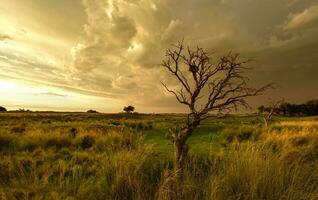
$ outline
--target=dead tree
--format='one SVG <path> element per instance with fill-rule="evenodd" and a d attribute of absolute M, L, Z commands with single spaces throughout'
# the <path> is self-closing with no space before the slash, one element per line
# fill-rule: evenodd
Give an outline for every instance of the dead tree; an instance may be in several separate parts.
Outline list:
<path fill-rule="evenodd" d="M 268 129 L 270 121 L 271 121 L 273 114 L 275 114 L 275 113 L 280 105 L 284 102 L 283 98 L 282 100 L 274 101 L 272 101 L 268 107 L 261 106 L 259 109 L 259 111 L 263 119 L 264 123 L 264 128 L 267 129 Z"/>
<path fill-rule="evenodd" d="M 271 87 L 271 84 L 258 88 L 249 87 L 247 83 L 248 79 L 243 73 L 251 68 L 244 66 L 251 60 L 240 60 L 238 54 L 230 53 L 222 57 L 216 62 L 212 62 L 212 58 L 207 52 L 200 48 L 191 49 L 189 46 L 185 47 L 181 41 L 166 51 L 166 56 L 161 65 L 178 81 L 178 89 L 172 89 L 162 82 L 162 84 L 167 91 L 173 94 L 179 103 L 188 107 L 189 109 L 184 125 L 177 131 L 172 134 L 172 137 L 175 149 L 175 168 L 177 171 L 182 170 L 186 156 L 187 158 L 188 150 L 187 140 L 198 126 L 200 125 L 201 121 L 211 116 L 210 113 L 213 112 L 219 115 L 225 114 L 234 109 L 237 110 L 238 106 L 249 107 L 246 98 L 248 97 L 260 95 L 268 88 Z"/>

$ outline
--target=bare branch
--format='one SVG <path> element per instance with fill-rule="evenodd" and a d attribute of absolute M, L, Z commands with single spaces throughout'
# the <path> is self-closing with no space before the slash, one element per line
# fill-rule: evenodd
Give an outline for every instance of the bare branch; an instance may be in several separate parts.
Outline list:
<path fill-rule="evenodd" d="M 221 116 L 233 110 L 237 110 L 239 106 L 249 107 L 246 98 L 254 96 L 262 95 L 264 91 L 274 86 L 269 84 L 259 88 L 248 87 L 249 78 L 244 75 L 245 71 L 252 69 L 245 65 L 252 60 L 240 60 L 238 54 L 234 54 L 230 52 L 226 55 L 220 58 L 218 62 L 212 62 L 212 57 L 205 51 L 199 47 L 192 49 L 188 46 L 185 48 L 182 41 L 166 51 L 166 59 L 162 61 L 162 66 L 167 69 L 170 74 L 178 80 L 181 86 L 180 89 L 175 90 L 169 89 L 167 85 L 163 83 L 162 84 L 166 90 L 174 95 L 178 102 L 187 106 L 190 111 L 187 117 L 185 126 L 181 129 L 179 133 L 174 135 L 174 142 L 176 145 L 176 164 L 180 164 L 183 156 L 182 152 L 187 152 L 186 143 L 187 138 L 191 135 L 195 128 L 205 119 L 211 116 L 208 113 L 215 112 Z"/>
<path fill-rule="evenodd" d="M 186 98 L 185 93 L 184 95 L 183 90 L 175 92 L 176 91 L 170 90 L 167 86 L 167 85 L 162 82 L 161 83 L 167 91 L 175 95 L 175 96 L 179 103 L 184 104 L 188 106 L 191 105 L 187 102 Z"/>

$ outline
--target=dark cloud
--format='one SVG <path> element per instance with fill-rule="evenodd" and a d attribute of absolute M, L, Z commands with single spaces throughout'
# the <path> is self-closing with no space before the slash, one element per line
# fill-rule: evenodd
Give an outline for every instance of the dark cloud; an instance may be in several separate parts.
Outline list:
<path fill-rule="evenodd" d="M 224 54 L 231 50 L 239 53 L 244 57 L 253 57 L 257 60 L 253 65 L 256 69 L 250 75 L 253 84 L 260 85 L 270 82 L 275 82 L 281 86 L 279 92 L 270 92 L 269 95 L 279 95 L 290 96 L 293 101 L 301 101 L 307 98 L 318 98 L 317 93 L 312 92 L 317 89 L 317 75 L 318 17 L 318 4 L 316 0 L 260 0 L 256 1 L 248 0 L 163 0 L 159 1 L 151 0 L 114 0 L 110 1 L 90 0 L 82 0 L 82 7 L 86 14 L 86 21 L 82 31 L 78 31 L 79 38 L 71 50 L 71 62 L 62 68 L 22 54 L 0 52 L 0 61 L 11 64 L 10 72 L 41 81 L 46 80 L 53 85 L 64 89 L 97 96 L 117 98 L 144 106 L 148 105 L 173 107 L 175 101 L 164 92 L 160 84 L 161 79 L 172 85 L 176 84 L 160 67 L 161 60 L 164 58 L 165 50 L 180 39 L 184 38 L 185 42 L 193 46 L 199 45 L 216 56 Z M 55 3 L 51 0 L 49 4 Z"/>

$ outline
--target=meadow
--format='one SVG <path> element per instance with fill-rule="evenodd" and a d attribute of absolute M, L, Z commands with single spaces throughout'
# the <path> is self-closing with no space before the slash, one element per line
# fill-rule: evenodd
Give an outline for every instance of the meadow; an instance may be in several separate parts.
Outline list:
<path fill-rule="evenodd" d="M 73 200 L 78 199 L 161 199 L 214 199 L 218 200 L 241 199 L 318 199 L 318 117 L 274 118 L 268 130 L 263 129 L 261 120 L 256 116 L 230 116 L 222 118 L 211 118 L 203 122 L 189 140 L 190 154 L 181 181 L 173 171 L 173 146 L 170 139 L 169 130 L 184 119 L 184 115 L 164 115 L 76 113 L 35 113 L 21 112 L 19 113 L 0 113 L 0 200 L 31 199 Z"/>

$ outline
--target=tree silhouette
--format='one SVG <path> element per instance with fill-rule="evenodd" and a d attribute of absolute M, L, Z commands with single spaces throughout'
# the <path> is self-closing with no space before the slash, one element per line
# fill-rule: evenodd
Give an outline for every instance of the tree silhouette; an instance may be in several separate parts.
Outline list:
<path fill-rule="evenodd" d="M 135 112 L 133 111 L 136 109 L 132 106 L 130 105 L 123 108 L 123 110 L 124 112 L 129 113 Z"/>
<path fill-rule="evenodd" d="M 98 111 L 91 109 L 86 111 L 88 113 L 98 113 Z"/>
<path fill-rule="evenodd" d="M 179 103 L 188 107 L 189 111 L 185 123 L 173 132 L 172 137 L 175 149 L 175 171 L 182 171 L 185 159 L 187 156 L 189 148 L 186 142 L 196 128 L 200 125 L 201 121 L 211 116 L 209 113 L 214 112 L 218 115 L 223 115 L 240 106 L 249 107 L 246 98 L 253 96 L 261 95 L 267 88 L 271 87 L 271 84 L 258 88 L 254 88 L 247 85 L 248 79 L 243 73 L 250 68 L 245 66 L 250 60 L 240 61 L 238 54 L 231 53 L 220 58 L 216 63 L 212 63 L 212 57 L 205 51 L 199 47 L 192 49 L 188 46 L 185 48 L 182 41 L 167 50 L 165 58 L 162 62 L 162 66 L 179 82 L 179 89 L 170 89 L 163 81 L 162 84 L 167 91 L 173 94 Z"/>
<path fill-rule="evenodd" d="M 6 112 L 8 110 L 4 107 L 0 106 L 0 112 Z"/>

